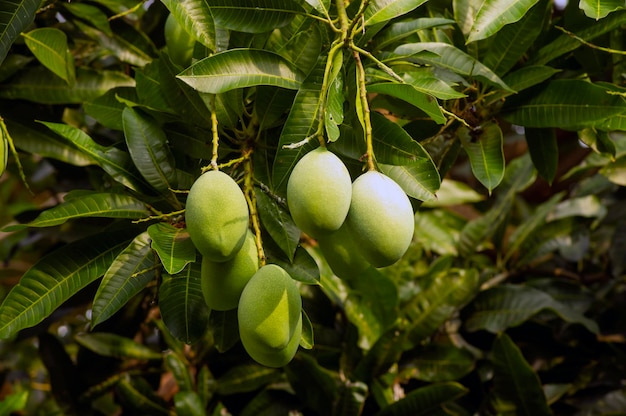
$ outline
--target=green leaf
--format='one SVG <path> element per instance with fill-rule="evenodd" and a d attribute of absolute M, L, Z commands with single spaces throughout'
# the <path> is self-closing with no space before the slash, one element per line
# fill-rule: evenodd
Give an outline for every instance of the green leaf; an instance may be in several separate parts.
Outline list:
<path fill-rule="evenodd" d="M 304 15 L 298 15 L 289 24 L 279 29 L 272 31 L 265 46 L 266 49 L 276 52 L 297 66 L 304 74 L 308 74 L 315 65 L 322 50 L 324 39 L 319 22 L 309 18 Z"/>
<path fill-rule="evenodd" d="M 341 70 L 343 63 L 343 54 L 337 53 L 334 58 L 332 69 L 331 81 L 327 92 L 326 111 L 324 115 L 325 119 L 325 127 L 328 141 L 333 142 L 339 139 L 340 133 L 339 126 L 344 122 L 344 84 L 343 75 Z"/>
<path fill-rule="evenodd" d="M 319 284 L 320 276 L 318 265 L 309 253 L 301 245 L 296 249 L 293 261 L 286 261 L 278 256 L 272 256 L 272 261 L 279 265 L 288 272 L 291 277 L 296 280 L 306 284 L 315 285 Z"/>
<path fill-rule="evenodd" d="M 174 396 L 174 402 L 176 414 L 180 416 L 205 416 L 206 414 L 205 410 L 206 406 L 203 404 L 200 396 L 197 392 L 188 390 L 177 392 Z"/>
<path fill-rule="evenodd" d="M 155 276 L 155 258 L 150 246 L 150 239 L 147 231 L 136 236 L 133 240 L 115 259 L 106 271 L 94 297 L 92 311 L 92 327 L 96 326 L 109 318 L 118 311 L 146 286 Z"/>
<path fill-rule="evenodd" d="M 593 151 L 610 159 L 614 159 L 616 155 L 616 147 L 606 131 L 598 131 L 592 128 L 584 128 L 578 131 L 579 140 L 592 149 Z"/>
<path fill-rule="evenodd" d="M 442 207 L 456 205 L 461 205 L 475 203 L 485 199 L 484 195 L 477 192 L 471 187 L 464 182 L 457 181 L 449 178 L 445 178 L 441 181 L 441 185 L 437 193 L 437 199 L 425 202 L 420 206 L 429 208 L 438 207 Z"/>
<path fill-rule="evenodd" d="M 421 42 L 417 43 L 408 43 L 400 46 L 394 50 L 394 54 L 401 59 L 409 58 L 417 63 L 428 64 L 443 68 L 454 72 L 464 76 L 473 77 L 489 84 L 507 90 L 511 90 L 492 70 L 474 58 L 450 44 L 439 42 Z M 396 59 L 395 55 L 392 59 Z"/>
<path fill-rule="evenodd" d="M 281 372 L 277 369 L 266 367 L 256 363 L 252 364 L 244 364 L 231 367 L 227 372 L 217 379 L 217 388 L 216 392 L 221 395 L 229 395 L 239 393 L 244 393 L 254 391 L 280 378 Z"/>
<path fill-rule="evenodd" d="M 284 369 L 289 383 L 302 403 L 319 415 L 330 415 L 333 404 L 338 397 L 337 378 L 335 374 L 321 366 L 314 357 L 308 354 L 297 354 L 291 362 Z"/>
<path fill-rule="evenodd" d="M 33 22 L 37 11 L 41 3 L 41 0 L 13 0 L 4 2 L 2 6 L 2 13 L 0 16 L 0 65 L 4 61 L 13 43 L 23 31 L 27 29 L 29 25 Z"/>
<path fill-rule="evenodd" d="M 415 228 L 420 231 L 414 234 L 414 239 L 425 249 L 443 255 L 458 255 L 457 242 L 459 238 L 460 232 L 465 223 L 456 215 L 444 209 L 436 209 L 434 210 L 421 210 L 416 213 L 416 219 Z"/>
<path fill-rule="evenodd" d="M 80 290 L 103 275 L 116 257 L 128 244 L 128 239 L 132 231 L 132 230 L 98 234 L 66 245 L 43 257 L 24 274 L 17 285 L 13 286 L 0 307 L 0 339 L 10 337 L 22 329 L 30 327 L 40 322 L 49 315 L 64 302 Z"/>
<path fill-rule="evenodd" d="M 268 85 L 290 89 L 298 89 L 304 77 L 300 70 L 293 64 L 276 53 L 258 49 L 234 49 L 215 54 L 199 61 L 179 74 L 177 77 L 198 91 L 208 93 L 220 93 L 233 89 L 261 85 Z"/>
<path fill-rule="evenodd" d="M 466 349 L 457 347 L 453 345 L 432 343 L 426 346 L 418 351 L 417 357 L 411 361 L 410 366 L 414 368 L 411 372 L 411 376 L 419 380 L 433 383 L 434 382 L 454 381 L 463 377 L 473 370 L 475 366 L 475 358 L 471 352 Z"/>
<path fill-rule="evenodd" d="M 509 122 L 527 127 L 555 127 L 576 130 L 598 124 L 613 116 L 626 112 L 626 103 L 621 96 L 609 94 L 607 89 L 587 81 L 568 79 L 561 79 L 548 82 L 541 90 L 529 96 L 518 96 L 507 100 L 503 109 L 503 117 Z"/>
<path fill-rule="evenodd" d="M 520 349 L 514 343 L 508 335 L 500 333 L 494 342 L 491 359 L 494 367 L 494 389 L 493 393 L 499 402 L 503 402 L 513 405 L 514 414 L 527 416 L 544 415 L 551 415 L 552 413 L 548 405 L 538 376 L 524 357 Z"/>
<path fill-rule="evenodd" d="M 555 178 L 559 160 L 559 154 L 555 131 L 552 129 L 541 129 L 529 127 L 525 129 L 525 136 L 531 158 L 535 167 L 540 175 L 550 184 Z"/>
<path fill-rule="evenodd" d="M 72 86 L 75 82 L 75 74 L 74 59 L 68 48 L 67 37 L 64 32 L 58 29 L 49 27 L 35 29 L 27 33 L 22 34 L 28 47 L 38 60 L 47 68 L 62 79 L 66 81 L 68 85 Z"/>
<path fill-rule="evenodd" d="M 300 343 L 300 345 L 302 348 L 310 350 L 314 347 L 314 332 L 313 325 L 304 309 L 302 311 L 302 333 Z"/>
<path fill-rule="evenodd" d="M 68 2 L 63 4 L 63 7 L 76 17 L 85 20 L 104 33 L 109 36 L 113 36 L 113 32 L 110 25 L 107 15 L 98 7 L 84 3 L 72 3 Z"/>
<path fill-rule="evenodd" d="M 62 224 L 71 219 L 87 217 L 121 218 L 128 219 L 137 219 L 151 215 L 143 202 L 131 196 L 119 194 L 103 192 L 95 192 L 73 197 L 66 197 L 66 201 L 58 205 L 48 209 L 39 214 L 34 220 L 26 224 L 21 224 L 9 226 L 5 230 L 10 231 L 14 231 L 30 227 L 48 227 Z"/>
<path fill-rule="evenodd" d="M 183 27 L 186 32 L 193 35 L 193 37 L 210 50 L 217 51 L 216 40 L 216 31 L 214 22 L 210 7 L 206 1 L 202 0 L 162 0 L 162 2 L 176 19 Z"/>
<path fill-rule="evenodd" d="M 427 18 L 418 18 L 392 23 L 377 35 L 374 41 L 376 45 L 377 49 L 383 49 L 387 46 L 395 44 L 402 41 L 404 39 L 413 35 L 418 31 L 443 26 L 450 26 L 454 24 L 454 20 L 437 17 L 429 17 Z"/>
<path fill-rule="evenodd" d="M 80 345 L 99 355 L 110 357 L 123 358 L 131 358 L 143 360 L 161 360 L 163 357 L 161 353 L 153 350 L 145 345 L 136 342 L 129 338 L 112 333 L 97 332 L 99 333 L 80 333 L 75 336 L 76 342 Z"/>
<path fill-rule="evenodd" d="M 111 89 L 124 86 L 133 87 L 135 84 L 134 80 L 121 72 L 105 70 L 96 70 L 80 67 L 76 69 L 76 83 L 70 87 L 65 81 L 57 77 L 50 77 L 48 69 L 38 66 L 23 70 L 10 84 L 4 85 L 0 89 L 0 97 L 8 99 L 23 99 L 42 104 L 78 104 L 95 99 Z"/>
<path fill-rule="evenodd" d="M 520 92 L 531 87 L 539 84 L 548 79 L 561 70 L 546 66 L 526 66 L 507 74 L 503 79 L 510 88 L 516 92 Z M 515 93 L 512 91 L 507 91 L 499 90 L 488 101 L 489 105 L 493 105 L 504 98 Z"/>
<path fill-rule="evenodd" d="M 285 206 L 280 204 L 274 197 L 255 187 L 256 198 L 260 217 L 265 228 L 273 240 L 287 256 L 290 262 L 293 262 L 297 246 L 298 246 L 301 232 L 293 221 Z"/>
<path fill-rule="evenodd" d="M 473 131 L 463 128 L 458 135 L 469 157 L 473 174 L 488 190 L 490 194 L 495 187 L 499 185 L 504 176 L 505 166 L 503 146 L 503 136 L 500 127 L 495 122 L 488 122 L 473 130 Z"/>
<path fill-rule="evenodd" d="M 234 346 L 240 339 L 238 322 L 237 308 L 225 311 L 211 310 L 209 318 L 209 327 L 208 329 L 214 340 L 216 350 L 222 353 Z"/>
<path fill-rule="evenodd" d="M 365 26 L 370 26 L 390 20 L 408 13 L 425 3 L 428 0 L 372 0 L 369 4 L 365 11 L 364 17 L 365 21 Z"/>
<path fill-rule="evenodd" d="M 170 351 L 165 354 L 164 361 L 165 367 L 172 375 L 180 391 L 192 391 L 194 388 L 194 384 L 192 380 L 188 363 L 183 360 L 182 356 L 172 351 Z"/>
<path fill-rule="evenodd" d="M 446 120 L 436 99 L 430 95 L 420 91 L 411 84 L 390 83 L 385 83 L 367 84 L 367 91 L 373 93 L 385 94 L 402 100 L 422 110 L 438 124 L 444 124 Z"/>
<path fill-rule="evenodd" d="M 497 33 L 489 47 L 482 62 L 488 67 L 492 69 L 496 74 L 501 75 L 505 74 L 516 65 L 532 45 L 541 32 L 544 26 L 543 22 L 550 13 L 552 9 L 552 4 L 548 1 L 543 1 L 537 2 L 536 0 L 517 2 L 513 2 L 505 0 L 512 7 L 525 6 L 531 3 L 536 3 L 517 23 L 508 25 L 504 27 Z M 507 85 L 516 91 L 520 91 L 505 79 Z M 502 0 L 495 2 L 500 4 Z M 496 20 L 492 24 L 498 24 Z M 499 12 L 494 10 L 496 14 Z"/>
<path fill-rule="evenodd" d="M 482 2 L 480 7 L 476 12 L 474 21 L 467 40 L 468 43 L 487 38 L 498 32 L 505 25 L 519 21 L 538 0 L 518 0 L 514 1 L 508 0 L 487 0 Z"/>
<path fill-rule="evenodd" d="M 362 414 L 368 395 L 368 385 L 361 381 L 352 381 L 346 380 L 342 386 L 338 400 L 335 402 L 333 415 L 358 416 Z"/>
<path fill-rule="evenodd" d="M 8 416 L 17 412 L 22 411 L 26 408 L 29 396 L 29 390 L 22 390 L 24 391 L 19 391 L 6 395 L 0 403 L 0 415 L 4 416 Z"/>
<path fill-rule="evenodd" d="M 597 334 L 599 330 L 597 324 L 592 320 L 583 316 L 580 312 L 556 300 L 547 293 L 529 286 L 502 284 L 480 293 L 474 300 L 471 307 L 472 312 L 464 324 L 469 331 L 486 330 L 493 333 L 497 333 L 511 327 L 517 326 L 530 319 L 539 312 L 546 309 L 551 311 L 567 322 L 581 324 L 591 332 Z"/>
<path fill-rule="evenodd" d="M 168 147 L 166 135 L 157 123 L 128 106 L 122 114 L 124 133 L 129 152 L 135 165 L 147 182 L 160 192 L 165 193 L 177 187 L 177 177 L 174 165 L 174 158 Z"/>
<path fill-rule="evenodd" d="M 188 264 L 194 262 L 196 258 L 196 249 L 192 242 L 186 229 L 182 228 L 177 228 L 167 223 L 160 222 L 149 226 L 147 231 L 152 241 L 151 247 L 156 251 L 167 273 L 174 274 L 181 272 Z"/>
<path fill-rule="evenodd" d="M 625 5 L 623 0 L 581 0 L 579 4 L 580 9 L 582 9 L 586 16 L 598 20 L 603 18 L 607 16 L 608 14 L 617 10 L 624 9 Z"/>
<path fill-rule="evenodd" d="M 186 343 L 191 343 L 203 337 L 207 329 L 209 320 L 209 310 L 203 296 L 201 286 L 200 263 L 192 263 L 181 272 L 173 275 L 165 275 L 159 290 L 159 305 L 163 320 L 172 335 Z"/>
<path fill-rule="evenodd" d="M 407 84 L 409 84 L 417 90 L 429 95 L 431 95 L 443 100 L 446 100 L 465 97 L 466 95 L 455 90 L 448 84 L 437 77 L 432 68 L 420 67 L 406 72 L 403 78 Z"/>
<path fill-rule="evenodd" d="M 119 380 L 115 386 L 115 394 L 123 405 L 135 412 L 141 414 L 159 416 L 168 416 L 170 413 L 165 402 L 153 392 L 149 383 L 141 378 L 132 378 L 129 375 Z"/>
<path fill-rule="evenodd" d="M 81 129 L 60 123 L 40 122 L 73 145 L 84 154 L 95 160 L 97 164 L 117 181 L 132 189 L 137 191 L 145 188 L 147 185 L 134 168 L 129 154 L 114 147 L 105 147 L 97 143 L 86 133 Z"/>
<path fill-rule="evenodd" d="M 126 105 L 120 100 L 138 102 L 139 99 L 135 88 L 125 87 L 118 87 L 110 90 L 101 96 L 83 104 L 84 109 L 86 113 L 95 119 L 104 126 L 116 130 L 123 131 L 122 113 Z"/>
<path fill-rule="evenodd" d="M 257 0 L 252 3 L 245 0 L 213 0 L 209 3 L 216 25 L 235 31 L 253 33 L 260 33 L 269 31 L 273 29 L 279 28 L 288 24 L 295 15 L 304 12 L 298 2 L 286 0 Z"/>
<path fill-rule="evenodd" d="M 448 382 L 429 385 L 418 388 L 410 392 L 403 398 L 389 405 L 376 414 L 378 416 L 403 416 L 407 415 L 418 416 L 428 416 L 442 410 L 445 404 L 454 400 L 468 393 L 468 389 L 459 383 L 453 382 Z"/>

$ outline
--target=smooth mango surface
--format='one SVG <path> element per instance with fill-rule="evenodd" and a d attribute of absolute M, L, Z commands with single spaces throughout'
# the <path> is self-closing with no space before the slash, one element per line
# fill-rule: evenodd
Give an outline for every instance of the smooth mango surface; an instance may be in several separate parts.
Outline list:
<path fill-rule="evenodd" d="M 287 187 L 287 201 L 290 212 L 295 223 L 302 231 L 315 238 L 338 229 L 344 221 L 349 210 L 352 188 L 350 175 L 346 167 L 340 159 L 325 147 L 318 147 L 301 158 L 294 168 L 290 176 Z"/>
<path fill-rule="evenodd" d="M 210 309 L 224 311 L 236 308 L 238 304 L 240 296 L 246 284 L 258 269 L 258 254 L 254 234 L 250 231 L 248 231 L 243 245 L 239 252 L 230 260 L 223 262 L 216 262 L 212 261 L 206 257 L 203 257 L 201 265 L 201 286 L 205 300 Z"/>
<path fill-rule="evenodd" d="M 357 278 L 359 274 L 366 270 L 370 265 L 368 261 L 363 257 L 358 246 L 355 242 L 354 237 L 346 222 L 336 231 L 318 238 L 318 243 L 321 251 L 334 274 L 340 278 L 345 279 Z"/>
<path fill-rule="evenodd" d="M 200 176 L 193 184 L 187 197 L 185 217 L 187 229 L 192 241 L 200 253 L 205 257 L 215 262 L 221 262 L 229 260 L 234 257 L 243 245 L 248 228 L 249 215 L 248 206 L 242 191 L 235 181 L 228 175 L 220 171 L 208 171 Z"/>
<path fill-rule="evenodd" d="M 401 258 L 407 250 L 411 242 L 414 231 L 414 215 L 411 204 L 407 196 L 400 186 L 390 178 L 378 171 L 370 171 L 361 175 L 354 181 L 352 189 L 352 199 L 347 221 L 356 243 L 365 259 L 375 267 L 383 267 L 391 265 Z"/>

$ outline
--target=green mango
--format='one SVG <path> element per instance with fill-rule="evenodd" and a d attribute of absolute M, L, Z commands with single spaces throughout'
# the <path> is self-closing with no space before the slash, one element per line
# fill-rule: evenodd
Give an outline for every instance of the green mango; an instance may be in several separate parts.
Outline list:
<path fill-rule="evenodd" d="M 287 190 L 287 202 L 292 217 L 296 225 L 305 233 L 315 238 L 336 230 L 343 224 L 349 209 L 351 196 L 351 180 L 350 175 L 346 167 L 340 159 L 325 147 L 318 147 L 301 158 L 295 166 L 288 181 Z"/>
<path fill-rule="evenodd" d="M 185 213 L 186 227 L 192 241 L 203 257 L 215 262 L 223 262 L 232 259 L 242 247 L 248 230 L 249 214 L 247 202 L 239 185 L 228 175 L 220 171 L 211 170 L 201 175 L 192 186 L 187 197 Z"/>
<path fill-rule="evenodd" d="M 357 178 L 352 185 L 352 199 L 347 219 L 348 225 L 354 237 L 355 242 L 364 258 L 375 267 L 383 267 L 391 265 L 400 259 L 407 250 L 412 240 L 415 224 L 414 215 L 410 201 L 405 193 L 397 183 L 382 173 L 375 171 L 368 171 Z"/>
<path fill-rule="evenodd" d="M 295 282 L 283 268 L 273 264 L 262 267 L 257 271 L 244 288 L 239 301 L 238 311 L 238 318 L 240 338 L 245 349 L 254 360 L 263 365 L 270 367 L 280 367 L 289 363 L 295 354 L 299 345 L 302 332 L 302 302 L 298 287 Z"/>
<path fill-rule="evenodd" d="M 225 262 L 215 262 L 204 256 L 201 265 L 201 285 L 203 294 L 206 302 L 210 309 L 224 311 L 236 308 L 239 302 L 240 296 L 246 284 L 258 269 L 258 253 L 254 234 L 248 230 L 243 246 L 239 251 L 232 259 Z"/>

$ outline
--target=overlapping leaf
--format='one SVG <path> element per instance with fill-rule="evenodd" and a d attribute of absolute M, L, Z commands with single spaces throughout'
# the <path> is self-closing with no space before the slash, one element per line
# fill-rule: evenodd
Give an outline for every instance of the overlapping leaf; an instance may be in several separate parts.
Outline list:
<path fill-rule="evenodd" d="M 212 51 L 217 51 L 216 32 L 215 26 L 210 8 L 206 1 L 202 0 L 162 0 L 163 3 L 188 33 L 193 34 L 194 38 Z"/>
<path fill-rule="evenodd" d="M 441 413 L 445 404 L 454 400 L 468 393 L 467 388 L 456 382 L 448 382 L 429 385 L 415 389 L 399 400 L 384 408 L 375 415 L 380 416 L 401 416 L 405 415 L 424 416 Z"/>
<path fill-rule="evenodd" d="M 427 1 L 428 0 L 372 0 L 365 12 L 364 17 L 366 26 L 370 26 L 387 21 L 405 14 L 415 9 Z"/>
<path fill-rule="evenodd" d="M 71 86 L 75 83 L 75 73 L 74 60 L 68 48 L 67 37 L 64 32 L 58 29 L 49 27 L 35 29 L 22 35 L 26 44 L 31 51 L 43 65 L 65 81 Z"/>
<path fill-rule="evenodd" d="M 608 14 L 617 10 L 624 9 L 625 5 L 622 0 L 580 0 L 579 6 L 588 17 L 598 20 L 603 18 L 607 16 Z"/>
<path fill-rule="evenodd" d="M 0 64 L 3 62 L 12 44 L 17 38 L 32 22 L 41 3 L 39 0 L 12 0 L 4 2 L 2 11 L 4 12 L 0 15 Z"/>
<path fill-rule="evenodd" d="M 161 353 L 150 348 L 131 339 L 112 333 L 99 332 L 95 333 L 81 333 L 74 336 L 78 344 L 100 355 L 104 356 L 122 358 L 133 358 L 143 360 L 161 360 L 163 357 Z"/>
<path fill-rule="evenodd" d="M 273 29 L 281 27 L 289 23 L 297 13 L 301 13 L 303 10 L 297 2 L 286 0 L 258 0 L 252 3 L 245 0 L 212 0 L 210 3 L 210 9 L 216 24 L 222 27 L 235 31 L 254 33 L 260 33 L 269 31 Z"/>
<path fill-rule="evenodd" d="M 188 264 L 196 260 L 196 250 L 187 230 L 183 228 L 178 228 L 166 223 L 157 223 L 148 227 L 148 233 L 152 241 L 151 247 L 156 251 L 167 273 L 174 274 L 181 272 Z"/>
<path fill-rule="evenodd" d="M 503 146 L 503 136 L 500 128 L 496 123 L 488 122 L 471 132 L 466 129 L 458 133 L 464 148 L 469 156 L 471 168 L 474 175 L 488 190 L 490 194 L 504 177 L 505 166 Z"/>
<path fill-rule="evenodd" d="M 488 0 L 482 2 L 481 6 L 476 12 L 475 18 L 472 26 L 470 30 L 467 42 L 472 42 L 487 38 L 498 32 L 505 25 L 519 21 L 526 13 L 538 0 Z"/>

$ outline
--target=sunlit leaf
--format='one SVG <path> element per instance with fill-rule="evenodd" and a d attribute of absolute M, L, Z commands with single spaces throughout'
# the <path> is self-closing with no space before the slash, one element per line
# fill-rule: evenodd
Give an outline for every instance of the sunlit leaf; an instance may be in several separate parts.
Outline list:
<path fill-rule="evenodd" d="M 386 46 L 395 44 L 410 36 L 415 34 L 416 31 L 428 29 L 441 26 L 448 26 L 454 24 L 454 20 L 437 17 L 429 18 L 419 18 L 392 23 L 377 35 L 375 39 L 376 47 L 383 50 Z"/>
<path fill-rule="evenodd" d="M 97 332 L 95 333 L 81 333 L 76 335 L 75 339 L 77 343 L 86 348 L 99 355 L 110 357 L 125 358 L 132 358 L 146 360 L 159 360 L 163 358 L 162 354 L 146 346 L 126 337 L 112 333 Z"/>
<path fill-rule="evenodd" d="M 366 26 L 371 26 L 375 24 L 384 22 L 408 13 L 415 9 L 427 1 L 428 0 L 374 0 L 369 3 L 364 16 Z"/>
<path fill-rule="evenodd" d="M 472 171 L 475 176 L 488 190 L 490 194 L 504 177 L 505 164 L 503 146 L 503 135 L 498 124 L 492 122 L 488 122 L 471 132 L 467 129 L 463 129 L 459 134 L 463 146 L 469 157 Z"/>
<path fill-rule="evenodd" d="M 376 83 L 374 84 L 369 84 L 367 87 L 368 92 L 374 93 L 385 94 L 405 101 L 422 110 L 436 122 L 439 124 L 443 124 L 446 120 L 436 99 L 429 95 L 421 92 L 410 84 L 390 83 Z"/>
<path fill-rule="evenodd" d="M 257 33 L 266 32 L 273 29 L 281 27 L 287 24 L 294 18 L 295 14 L 303 11 L 297 2 L 286 0 L 258 0 L 253 3 L 243 0 L 212 0 L 210 3 L 211 12 L 217 25 L 231 30 L 243 32 Z"/>
<path fill-rule="evenodd" d="M 498 32 L 505 25 L 519 21 L 538 0 L 490 0 L 482 2 L 481 6 L 476 12 L 475 19 L 469 33 L 467 43 L 472 42 L 487 38 Z"/>
<path fill-rule="evenodd" d="M 603 18 L 607 16 L 608 14 L 617 10 L 624 9 L 625 5 L 623 0 L 581 0 L 579 3 L 579 7 L 582 9 L 586 16 L 598 20 Z"/>
<path fill-rule="evenodd" d="M 167 7 L 170 12 L 189 34 L 193 34 L 194 38 L 212 51 L 216 51 L 216 31 L 212 14 L 207 2 L 203 0 L 162 0 L 163 4 Z"/>
<path fill-rule="evenodd" d="M 75 83 L 75 74 L 74 59 L 69 50 L 68 46 L 67 37 L 64 32 L 58 29 L 50 27 L 38 28 L 22 35 L 25 39 L 25 43 L 38 60 L 47 68 L 66 82 L 71 86 Z"/>
<path fill-rule="evenodd" d="M 188 264 L 194 262 L 196 258 L 196 249 L 192 242 L 186 229 L 182 228 L 178 228 L 166 223 L 161 222 L 149 226 L 147 230 L 152 240 L 152 247 L 157 253 L 167 273 L 174 274 L 181 272 Z"/>

